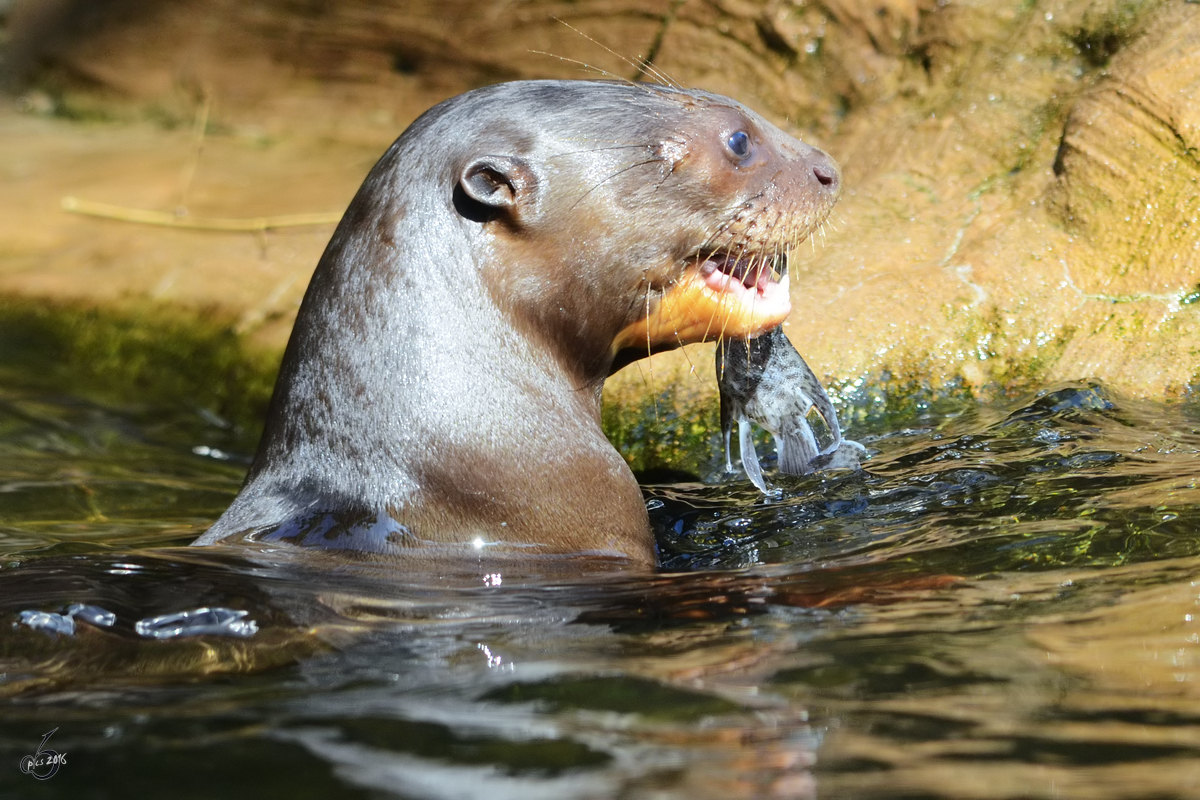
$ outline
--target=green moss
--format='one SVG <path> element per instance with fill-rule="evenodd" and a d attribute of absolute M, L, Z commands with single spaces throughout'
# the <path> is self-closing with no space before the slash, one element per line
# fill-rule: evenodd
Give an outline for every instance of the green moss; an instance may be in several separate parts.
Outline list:
<path fill-rule="evenodd" d="M 185 119 L 178 111 L 158 102 L 147 105 L 142 112 L 143 118 L 164 130 L 174 130 L 188 124 L 189 120 Z"/>
<path fill-rule="evenodd" d="M 1107 66 L 1113 56 L 1140 33 L 1144 21 L 1152 11 L 1162 4 L 1160 0 L 1117 0 L 1109 6 L 1087 15 L 1079 26 L 1069 31 L 1067 37 L 1089 68 L 1102 69 Z"/>
<path fill-rule="evenodd" d="M 0 380 L 50 392 L 69 391 L 72 395 L 123 405 L 187 407 L 225 419 L 255 438 L 260 430 L 278 366 L 278 355 L 249 351 L 228 320 L 176 308 L 130 305 L 119 311 L 11 297 L 0 297 Z M 658 392 L 606 400 L 601 420 L 606 434 L 636 472 L 651 480 L 655 472 L 682 470 L 708 476 L 723 460 L 716 387 L 670 384 Z M 962 380 L 936 385 L 921 377 L 929 372 L 918 364 L 907 364 L 870 376 L 862 376 L 828 387 L 843 423 L 856 436 L 893 429 L 925 414 L 949 412 L 977 401 L 973 390 Z M 987 359 L 991 370 L 985 394 L 1005 395 L 1037 386 L 1064 346 L 1070 332 L 1065 331 L 1030 358 L 1019 362 L 999 357 Z"/>
<path fill-rule="evenodd" d="M 719 401 L 715 385 L 706 391 L 671 386 L 657 393 L 633 400 L 624 392 L 619 401 L 606 400 L 602 416 L 605 433 L 644 482 L 651 483 L 683 477 L 668 472 L 680 469 L 703 477 L 715 474 L 725 460 L 719 421 Z M 952 414 L 978 401 L 973 390 L 961 379 L 938 385 L 918 376 L 929 374 L 927 369 L 905 367 L 826 386 L 843 426 L 852 438 L 895 429 L 931 413 Z M 759 429 L 757 437 L 760 445 L 769 446 L 770 435 Z"/>
<path fill-rule="evenodd" d="M 963 351 L 976 353 L 982 364 L 987 379 L 981 393 L 987 397 L 1009 397 L 1038 388 L 1043 385 L 1050 370 L 1059 360 L 1075 329 L 1071 327 L 1062 328 L 1051 337 L 1044 333 L 1031 331 L 1024 325 L 1015 329 L 1003 321 L 1003 315 L 998 308 L 994 308 L 968 323 L 964 339 Z M 1031 349 L 1033 339 L 1038 343 Z"/>
<path fill-rule="evenodd" d="M 1063 331 L 1047 342 L 1037 348 L 1034 355 L 1024 361 L 1018 362 L 1010 359 L 1002 362 L 1002 369 L 995 374 L 996 383 L 1009 395 L 1026 391 L 1031 391 L 1043 385 L 1050 370 L 1060 359 L 1074 331 Z"/>
<path fill-rule="evenodd" d="M 602 423 L 605 433 L 636 473 L 645 473 L 670 469 L 684 469 L 705 472 L 722 452 L 719 431 L 719 407 L 715 388 L 710 392 L 684 392 L 674 384 L 662 391 L 633 400 L 626 399 L 622 402 L 605 401 L 602 413 Z"/>
<path fill-rule="evenodd" d="M 187 406 L 218 416 L 252 433 L 260 429 L 278 365 L 277 356 L 249 352 L 229 321 L 179 309 L 156 306 L 131 306 L 119 311 L 103 310 L 88 306 L 0 296 L 0 380 L 19 375 L 21 385 L 56 393 L 67 387 L 72 395 L 121 404 Z"/>
<path fill-rule="evenodd" d="M 975 394 L 967 383 L 960 379 L 937 385 L 926 379 L 912 376 L 927 374 L 928 370 L 906 369 L 895 371 L 886 369 L 875 375 L 862 377 L 826 388 L 837 406 L 840 423 L 851 438 L 894 430 L 932 413 L 943 415 L 953 414 L 976 402 Z"/>

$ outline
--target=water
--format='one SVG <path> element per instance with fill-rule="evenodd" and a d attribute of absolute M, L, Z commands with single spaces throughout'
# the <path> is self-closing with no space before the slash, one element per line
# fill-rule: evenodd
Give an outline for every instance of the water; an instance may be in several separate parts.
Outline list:
<path fill-rule="evenodd" d="M 217 418 L 187 409 L 111 408 L 40 390 L 0 389 L 0 765 L 0 797 L 349 798 L 1170 798 L 1200 796 L 1200 419 L 1196 406 L 1131 403 L 1095 386 L 1075 384 L 1002 406 L 976 406 L 848 431 L 874 451 L 866 473 L 776 479 L 782 493 L 766 499 L 746 481 L 648 488 L 668 574 L 634 578 L 615 573 L 549 576 L 410 575 L 385 566 L 309 558 L 288 549 L 184 549 L 235 495 L 252 443 Z M 40 746 L 65 760 L 45 781 L 20 770 Z"/>

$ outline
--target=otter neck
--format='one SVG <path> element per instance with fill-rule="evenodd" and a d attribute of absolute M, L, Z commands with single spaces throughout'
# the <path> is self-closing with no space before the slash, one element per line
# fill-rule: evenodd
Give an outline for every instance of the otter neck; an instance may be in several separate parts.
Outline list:
<path fill-rule="evenodd" d="M 600 428 L 601 380 L 565 364 L 553 341 L 521 331 L 510 310 L 497 307 L 466 247 L 435 253 L 396 246 L 390 253 L 368 252 L 335 238 L 313 277 L 284 361 L 263 443 L 250 478 L 274 486 L 300 475 L 315 503 L 341 507 L 352 501 L 390 514 L 419 538 L 447 542 L 511 542 L 531 554 L 579 551 L 579 529 L 596 528 L 595 551 L 653 562 L 648 522 L 636 480 Z M 610 509 L 623 527 L 613 528 L 594 508 Z M 530 496 L 545 499 L 531 507 Z M 450 271 L 439 276 L 431 265 Z M 354 407 L 353 416 L 337 412 Z"/>

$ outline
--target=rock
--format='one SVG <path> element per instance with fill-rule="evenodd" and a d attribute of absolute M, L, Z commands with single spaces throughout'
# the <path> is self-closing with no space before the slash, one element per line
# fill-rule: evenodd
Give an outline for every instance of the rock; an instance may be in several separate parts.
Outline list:
<path fill-rule="evenodd" d="M 648 58 L 648 74 L 733 95 L 839 158 L 847 189 L 831 226 L 791 262 L 797 309 L 786 331 L 818 376 L 853 404 L 919 392 L 1003 393 L 1062 380 L 1098 379 L 1125 393 L 1158 398 L 1186 392 L 1200 374 L 1200 165 L 1200 4 L 1161 1 L 1046 0 L 991 3 L 885 0 L 535 1 L 481 6 L 472 0 L 367 2 L 180 0 L 167 4 L 122 0 L 56 1 L 54 14 L 28 26 L 25 0 L 9 12 L 9 51 L 41 66 L 16 94 L 40 103 L 8 103 L 0 115 L 0 293 L 124 309 L 150 305 L 228 321 L 253 348 L 281 351 L 303 289 L 333 226 L 254 234 L 180 231 L 70 215 L 59 208 L 64 196 L 196 217 L 250 217 L 343 209 L 374 159 L 411 119 L 438 100 L 484 82 L 523 77 L 638 76 Z M 610 380 L 609 395 L 625 405 L 671 388 L 673 397 L 698 395 L 695 408 L 716 407 L 710 353 L 659 354 Z"/>

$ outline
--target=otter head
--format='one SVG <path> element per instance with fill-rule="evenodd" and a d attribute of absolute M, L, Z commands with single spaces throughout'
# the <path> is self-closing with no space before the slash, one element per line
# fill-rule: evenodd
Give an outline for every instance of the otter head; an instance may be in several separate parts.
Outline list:
<path fill-rule="evenodd" d="M 540 337 L 556 350 L 559 361 L 576 365 L 581 380 L 597 381 L 634 359 L 685 344 L 726 337 L 753 337 L 780 324 L 790 312 L 786 266 L 788 252 L 810 235 L 828 214 L 842 190 L 839 168 L 828 155 L 793 138 L 745 107 L 719 95 L 654 86 L 583 82 L 536 82 L 503 85 L 472 94 L 494 93 L 490 103 L 473 109 L 474 136 L 464 137 L 452 191 L 455 213 L 478 229 L 491 258 L 484 278 L 496 301 L 520 315 L 527 332 Z M 522 91 L 519 119 L 503 96 L 517 87 Z"/>

